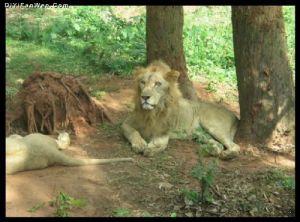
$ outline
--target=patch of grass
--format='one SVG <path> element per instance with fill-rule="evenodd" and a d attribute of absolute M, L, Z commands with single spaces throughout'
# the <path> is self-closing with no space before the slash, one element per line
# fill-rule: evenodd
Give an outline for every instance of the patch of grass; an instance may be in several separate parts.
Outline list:
<path fill-rule="evenodd" d="M 86 200 L 82 199 L 79 199 L 72 197 L 69 195 L 63 192 L 60 192 L 55 199 L 56 200 L 50 201 L 50 206 L 52 206 L 56 208 L 55 215 L 59 217 L 68 217 L 69 215 L 69 211 L 75 207 L 80 208 L 82 208 L 86 206 Z"/>
<path fill-rule="evenodd" d="M 217 82 L 213 81 L 210 81 L 206 87 L 205 89 L 206 91 L 212 93 L 210 92 L 215 92 L 218 90 L 216 88 Z"/>
<path fill-rule="evenodd" d="M 275 183 L 276 185 L 288 190 L 295 190 L 295 178 L 292 177 L 287 175 L 284 171 L 284 170 L 277 168 L 273 168 L 275 169 L 268 169 L 265 173 L 264 171 L 264 176 L 267 183 Z"/>
<path fill-rule="evenodd" d="M 113 134 L 117 132 L 120 128 L 122 124 L 122 122 L 121 122 L 114 124 L 104 122 L 100 124 L 99 123 L 99 127 L 100 127 L 108 133 L 106 134 Z"/>
<path fill-rule="evenodd" d="M 195 204 L 199 202 L 199 195 L 198 191 L 190 190 L 186 189 L 182 189 L 181 193 L 184 197 L 185 200 L 189 201 L 193 204 Z"/>
<path fill-rule="evenodd" d="M 219 160 L 215 159 L 208 164 L 207 165 L 202 163 L 200 159 L 200 161 L 195 167 L 192 171 L 192 176 L 198 180 L 200 184 L 201 188 L 201 193 L 202 191 L 201 197 L 203 202 L 206 203 L 210 203 L 213 201 L 213 197 L 210 191 L 210 187 L 213 186 L 215 177 L 215 173 L 216 169 L 218 166 L 218 161 Z"/>
<path fill-rule="evenodd" d="M 6 98 L 8 99 L 12 99 L 17 93 L 18 92 L 18 88 L 17 88 L 13 86 L 6 86 L 5 90 L 6 94 Z"/>
<path fill-rule="evenodd" d="M 183 195 L 185 203 L 188 205 L 192 205 L 196 204 L 200 201 L 203 203 L 212 203 L 213 201 L 213 197 L 210 190 L 214 183 L 215 172 L 218 165 L 218 161 L 215 159 L 208 164 L 204 164 L 200 161 L 193 169 L 191 173 L 191 175 L 199 181 L 200 187 L 201 192 L 193 190 L 183 189 L 181 191 L 181 195 Z"/>
<path fill-rule="evenodd" d="M 48 72 L 57 72 L 69 74 L 87 74 L 92 72 L 93 67 L 88 66 L 86 59 L 79 56 L 76 52 L 68 51 L 62 52 L 58 49 L 45 45 L 39 45 L 36 43 L 23 41 L 23 42 L 14 40 L 10 38 L 7 38 L 6 43 L 7 46 L 10 50 L 11 57 L 11 61 L 8 66 L 7 73 L 7 82 L 13 82 L 16 78 L 21 78 L 25 79 L 35 71 Z"/>
<path fill-rule="evenodd" d="M 43 203 L 39 203 L 35 205 L 27 210 L 29 212 L 34 213 L 38 210 L 44 207 L 45 205 L 44 201 Z"/>
<path fill-rule="evenodd" d="M 117 217 L 128 217 L 130 216 L 130 212 L 129 209 L 125 208 L 117 208 L 113 210 L 113 215 Z"/>
<path fill-rule="evenodd" d="M 170 215 L 170 217 L 174 218 L 177 217 L 177 213 L 176 212 L 172 212 Z"/>
<path fill-rule="evenodd" d="M 91 96 L 96 97 L 98 99 L 102 99 L 106 94 L 106 92 L 104 91 L 98 90 L 94 90 L 91 92 Z"/>
<path fill-rule="evenodd" d="M 140 15 L 135 17 L 129 21 L 116 16 L 111 6 L 82 6 L 72 7 L 72 6 L 67 9 L 53 9 L 49 10 L 37 9 L 33 10 L 29 9 L 16 10 L 12 9 L 7 9 L 7 24 L 6 35 L 7 39 L 12 39 L 22 44 L 32 44 L 32 52 L 25 52 L 24 60 L 33 60 L 37 57 L 37 62 L 40 66 L 41 70 L 51 67 L 52 71 L 67 73 L 94 74 L 98 75 L 102 73 L 110 72 L 119 75 L 126 75 L 136 66 L 144 63 L 146 54 L 145 31 L 145 15 Z M 20 53 L 23 51 L 7 42 L 9 52 L 14 50 Z M 43 67 L 45 58 L 47 61 L 47 67 Z M 21 67 L 19 63 L 11 62 Z M 42 54 L 41 59 L 40 57 L 38 54 Z"/>

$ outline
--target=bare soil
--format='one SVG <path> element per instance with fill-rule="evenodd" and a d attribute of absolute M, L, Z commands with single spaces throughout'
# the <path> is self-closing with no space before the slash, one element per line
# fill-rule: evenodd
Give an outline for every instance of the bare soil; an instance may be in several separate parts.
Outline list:
<path fill-rule="evenodd" d="M 132 98 L 133 94 L 132 83 L 130 79 L 120 79 L 116 77 L 106 77 L 89 84 L 91 90 L 103 90 L 104 86 L 106 92 L 100 101 L 108 110 L 113 124 L 106 123 L 97 125 L 97 130 L 91 138 L 78 138 L 71 134 L 72 144 L 65 152 L 76 157 L 104 158 L 123 157 L 134 157 L 135 163 L 126 162 L 95 166 L 73 167 L 66 167 L 56 166 L 41 170 L 30 171 L 6 176 L 6 217 L 55 217 L 56 208 L 48 204 L 58 196 L 59 192 L 63 192 L 75 198 L 85 199 L 87 204 L 84 208 L 74 207 L 68 212 L 70 217 L 91 217 L 132 216 L 136 217 L 147 216 L 175 216 L 179 217 L 224 216 L 295 216 L 295 190 L 283 186 L 278 178 L 275 181 L 270 172 L 282 170 L 294 179 L 295 157 L 293 153 L 283 155 L 258 149 L 246 144 L 241 144 L 242 154 L 238 158 L 231 161 L 220 161 L 215 174 L 215 181 L 212 189 L 213 202 L 209 204 L 203 202 L 191 203 L 182 193 L 182 189 L 200 191 L 201 187 L 198 180 L 191 176 L 191 171 L 199 161 L 198 149 L 200 145 L 193 141 L 171 140 L 167 150 L 156 156 L 148 158 L 135 154 L 121 134 L 120 125 L 132 107 Z M 203 99 L 218 102 L 220 98 L 218 92 L 224 96 L 224 88 L 220 88 L 216 93 L 208 93 L 205 89 L 205 84 L 194 83 L 199 94 Z M 224 105 L 238 114 L 238 106 L 236 99 L 230 100 L 225 98 L 226 102 Z M 40 208 L 31 213 L 27 210 L 39 204 L 45 204 Z M 201 157 L 203 162 L 207 163 L 215 158 L 207 157 Z M 236 92 L 232 92 L 232 98 L 236 97 Z"/>

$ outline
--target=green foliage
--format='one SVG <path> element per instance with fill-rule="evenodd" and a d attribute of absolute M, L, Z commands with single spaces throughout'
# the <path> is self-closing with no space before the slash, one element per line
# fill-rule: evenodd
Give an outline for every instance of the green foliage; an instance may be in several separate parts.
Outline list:
<path fill-rule="evenodd" d="M 199 199 L 199 195 L 197 191 L 190 190 L 186 189 L 182 189 L 181 193 L 184 197 L 185 198 L 189 201 L 191 201 L 193 204 L 198 203 Z"/>
<path fill-rule="evenodd" d="M 58 195 L 54 200 L 50 202 L 50 205 L 55 207 L 56 209 L 55 215 L 59 217 L 67 217 L 69 216 L 69 212 L 72 208 L 76 207 L 78 208 L 82 208 L 86 206 L 86 201 L 83 199 L 78 199 L 74 198 L 63 192 L 60 192 Z"/>
<path fill-rule="evenodd" d="M 117 16 L 114 6 L 72 6 L 66 9 L 45 9 L 41 8 L 19 9 L 6 9 L 6 44 L 9 50 L 11 60 L 8 71 L 8 76 L 26 77 L 35 70 L 90 75 L 98 75 L 102 73 L 113 73 L 119 75 L 127 75 L 136 65 L 143 65 L 146 59 L 145 14 L 140 12 L 138 16 L 127 19 Z M 195 79 L 203 77 L 216 82 L 225 82 L 236 87 L 236 80 L 233 50 L 231 16 L 231 6 L 202 6 L 193 12 L 185 13 L 183 34 L 185 54 L 190 77 Z M 284 16 L 288 47 L 288 53 L 293 71 L 295 68 L 295 6 L 283 6 Z M 214 87 L 213 82 L 206 90 L 213 91 Z"/>
<path fill-rule="evenodd" d="M 127 74 L 137 65 L 144 63 L 146 54 L 145 31 L 145 16 L 136 16 L 130 22 L 117 17 L 113 12 L 110 6 L 98 6 L 94 7 L 86 6 L 78 6 L 63 10 L 59 9 L 43 10 L 45 9 L 24 9 L 17 11 L 9 8 L 8 12 L 16 16 L 8 16 L 6 35 L 8 38 L 16 41 L 29 42 L 51 53 L 63 61 L 54 61 L 54 64 L 58 64 L 64 67 L 67 73 L 76 73 L 77 70 L 72 66 L 80 63 L 80 67 L 85 69 L 84 73 L 98 74 L 101 72 L 109 72 L 117 74 Z M 53 71 L 63 71 L 55 69 L 57 67 L 51 67 Z M 50 60 L 48 66 L 53 65 Z M 64 61 L 70 61 L 66 65 Z"/>
<path fill-rule="evenodd" d="M 172 212 L 170 215 L 170 217 L 174 218 L 178 216 L 177 215 L 176 212 Z"/>
<path fill-rule="evenodd" d="M 211 93 L 212 92 L 216 92 L 217 91 L 216 88 L 217 82 L 213 81 L 210 81 L 206 87 L 205 89 L 206 91 Z"/>
<path fill-rule="evenodd" d="M 103 98 L 106 94 L 106 92 L 104 91 L 98 90 L 94 90 L 91 92 L 91 96 L 93 96 L 97 98 L 98 99 L 99 99 Z"/>
<path fill-rule="evenodd" d="M 231 6 L 202 6 L 193 13 L 185 14 L 184 33 L 184 47 L 187 64 L 190 73 L 190 77 L 196 79 L 200 77 L 204 77 L 219 82 L 224 82 L 233 86 L 236 86 L 237 81 L 235 71 L 235 67 L 233 47 L 232 27 L 231 20 Z M 295 6 L 283 6 L 286 34 L 287 34 L 288 52 L 292 69 L 295 70 Z"/>
<path fill-rule="evenodd" d="M 197 191 L 185 189 L 182 189 L 181 192 L 184 198 L 186 203 L 189 202 L 190 205 L 197 204 L 200 200 L 204 203 L 212 203 L 213 201 L 213 197 L 210 190 L 214 183 L 214 179 L 216 169 L 218 166 L 218 161 L 215 159 L 208 164 L 203 164 L 200 159 L 200 161 L 194 168 L 191 173 L 191 175 L 199 181 L 201 188 L 201 194 Z"/>
<path fill-rule="evenodd" d="M 5 88 L 6 92 L 6 97 L 9 99 L 13 98 L 13 97 L 18 91 L 19 90 L 15 87 L 11 86 L 8 86 Z"/>
<path fill-rule="evenodd" d="M 39 203 L 35 205 L 27 210 L 29 212 L 34 213 L 38 210 L 45 206 L 45 203 Z"/>
<path fill-rule="evenodd" d="M 287 38 L 288 54 L 291 66 L 293 70 L 294 73 L 295 71 L 295 6 L 283 6 L 283 12 L 285 24 L 285 30 Z"/>
<path fill-rule="evenodd" d="M 291 190 L 295 190 L 295 178 L 289 176 L 283 171 L 285 170 L 274 168 L 276 169 L 270 169 L 268 170 L 264 173 L 267 183 L 274 183 L 274 181 L 277 185 L 278 186 L 285 188 L 283 189 Z"/>
<path fill-rule="evenodd" d="M 114 216 L 119 217 L 126 217 L 130 216 L 130 213 L 128 209 L 126 208 L 116 208 L 113 212 Z"/>
<path fill-rule="evenodd" d="M 119 122 L 114 124 L 106 123 L 102 123 L 98 125 L 101 128 L 108 134 L 110 135 L 117 132 L 120 128 L 122 124 L 122 122 Z"/>
<path fill-rule="evenodd" d="M 210 187 L 213 186 L 214 182 L 214 176 L 216 169 L 218 166 L 218 161 L 215 159 L 212 161 L 206 166 L 200 161 L 192 171 L 192 176 L 198 180 L 199 181 L 201 185 L 202 195 L 202 201 L 205 202 L 211 203 L 213 200 L 213 198 L 210 192 Z"/>
<path fill-rule="evenodd" d="M 192 138 L 199 144 L 198 153 L 200 157 L 204 156 L 208 156 L 212 155 L 214 156 L 219 154 L 223 149 L 223 145 L 214 139 L 206 130 L 201 127 L 198 127 L 193 133 Z"/>
<path fill-rule="evenodd" d="M 187 63 L 187 65 L 191 73 L 191 78 L 197 78 L 200 76 L 205 77 L 212 80 L 215 79 L 222 82 L 226 82 L 232 85 L 236 85 L 236 81 L 233 48 L 231 18 L 231 7 L 227 6 L 217 7 L 219 6 L 209 7 L 203 6 L 194 13 L 186 15 L 184 27 L 184 46 Z"/>

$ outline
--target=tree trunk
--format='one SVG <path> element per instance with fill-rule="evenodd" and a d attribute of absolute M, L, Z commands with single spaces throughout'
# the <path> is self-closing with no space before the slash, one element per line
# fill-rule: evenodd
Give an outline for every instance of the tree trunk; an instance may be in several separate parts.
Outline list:
<path fill-rule="evenodd" d="M 182 92 L 184 97 L 193 100 L 198 100 L 197 95 L 192 83 L 189 79 L 187 75 L 187 71 L 186 64 L 183 47 L 183 6 L 146 6 L 146 13 L 147 17 L 146 26 L 147 58 L 147 62 L 148 64 L 154 60 L 160 59 L 167 63 L 171 68 L 176 70 L 180 72 L 179 82 L 180 88 Z"/>
<path fill-rule="evenodd" d="M 294 86 L 292 78 L 292 72 L 287 55 L 287 45 L 282 11 L 282 7 L 278 6 L 232 6 L 232 13 L 233 35 L 235 60 L 238 84 L 240 111 L 241 118 L 237 135 L 238 140 L 255 144 L 267 145 L 268 147 L 281 144 L 294 143 L 295 111 L 295 101 Z"/>

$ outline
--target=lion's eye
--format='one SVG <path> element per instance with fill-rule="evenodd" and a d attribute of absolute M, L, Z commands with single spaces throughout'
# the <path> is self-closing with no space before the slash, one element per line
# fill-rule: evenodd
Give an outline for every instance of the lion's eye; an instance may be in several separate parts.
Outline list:
<path fill-rule="evenodd" d="M 141 80 L 140 83 L 143 85 L 145 85 L 145 81 Z"/>
<path fill-rule="evenodd" d="M 157 87 L 161 86 L 161 82 L 157 82 L 159 81 L 155 82 L 155 86 Z"/>

